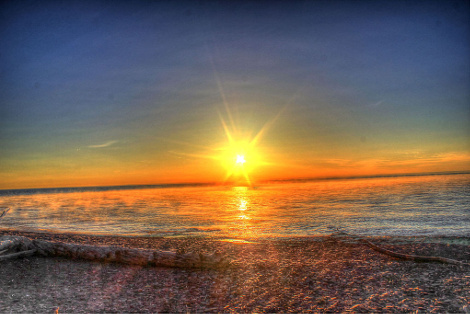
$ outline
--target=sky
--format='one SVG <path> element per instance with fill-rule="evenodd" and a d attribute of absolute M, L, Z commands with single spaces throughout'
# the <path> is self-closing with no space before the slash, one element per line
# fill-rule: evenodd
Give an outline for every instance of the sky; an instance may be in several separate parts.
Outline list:
<path fill-rule="evenodd" d="M 0 189 L 201 182 L 228 182 L 245 179 L 255 183 L 265 180 L 460 171 L 470 171 L 470 1 L 336 1 L 327 1 L 60 1 L 3 1 L 0 7 Z"/>

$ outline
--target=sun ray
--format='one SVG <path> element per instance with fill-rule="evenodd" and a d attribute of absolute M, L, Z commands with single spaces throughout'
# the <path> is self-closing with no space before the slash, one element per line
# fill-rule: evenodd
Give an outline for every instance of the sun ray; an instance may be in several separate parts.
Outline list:
<path fill-rule="evenodd" d="M 211 54 L 210 61 L 212 68 L 212 70 L 217 86 L 220 95 L 230 124 L 232 128 L 232 130 L 236 131 L 237 129 L 227 100 L 225 94 L 224 90 L 222 86 L 222 83 L 217 71 L 213 60 L 212 56 Z"/>
<path fill-rule="evenodd" d="M 230 144 L 232 144 L 234 141 L 231 132 L 230 132 L 226 123 L 219 111 L 217 110 L 221 123 L 224 129 L 225 134 Z"/>
<path fill-rule="evenodd" d="M 286 109 L 290 104 L 291 103 L 287 103 L 287 104 L 283 106 L 279 112 L 270 120 L 265 123 L 260 130 L 253 138 L 250 143 L 250 146 L 254 146 L 259 142 L 262 137 L 272 126 L 279 118 L 281 115 Z"/>
<path fill-rule="evenodd" d="M 293 102 L 298 96 L 300 92 L 306 88 L 306 85 L 299 87 L 296 92 L 295 91 L 286 103 L 273 118 L 265 123 L 257 134 L 255 135 L 250 143 L 253 146 L 255 146 L 263 136 L 279 118 L 283 113 Z"/>

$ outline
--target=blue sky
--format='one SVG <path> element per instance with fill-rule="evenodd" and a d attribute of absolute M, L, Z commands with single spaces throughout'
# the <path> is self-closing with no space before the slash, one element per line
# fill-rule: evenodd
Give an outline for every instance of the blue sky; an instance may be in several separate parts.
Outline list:
<path fill-rule="evenodd" d="M 19 187 L 154 183 L 185 181 L 217 181 L 224 171 L 214 163 L 209 169 L 207 158 L 226 140 L 219 116 L 233 117 L 234 134 L 244 137 L 253 136 L 278 114 L 282 113 L 264 136 L 259 148 L 279 167 L 266 169 L 261 178 L 312 176 L 326 175 L 470 170 L 469 146 L 470 84 L 469 1 L 394 1 L 214 2 L 108 2 L 10 1 L 2 4 L 0 43 L 1 47 L 0 124 L 0 171 L 2 188 Z"/>

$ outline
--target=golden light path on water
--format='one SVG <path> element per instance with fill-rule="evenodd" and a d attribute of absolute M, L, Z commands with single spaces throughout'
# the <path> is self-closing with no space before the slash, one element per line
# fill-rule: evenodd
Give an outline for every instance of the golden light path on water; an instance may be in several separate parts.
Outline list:
<path fill-rule="evenodd" d="M 239 211 L 236 217 L 239 223 L 240 231 L 243 235 L 242 238 L 253 238 L 257 235 L 253 234 L 251 216 L 253 214 L 250 210 L 249 198 L 247 197 L 248 187 L 235 187 L 231 190 L 233 190 L 237 200 L 238 205 L 237 209 Z"/>

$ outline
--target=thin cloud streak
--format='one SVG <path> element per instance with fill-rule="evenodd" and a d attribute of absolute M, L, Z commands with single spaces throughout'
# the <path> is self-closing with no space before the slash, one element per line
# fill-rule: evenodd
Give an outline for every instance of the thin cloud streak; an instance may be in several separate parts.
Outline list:
<path fill-rule="evenodd" d="M 118 142 L 117 140 L 111 140 L 113 141 L 109 141 L 102 144 L 92 145 L 88 146 L 88 148 L 102 148 L 109 147 Z"/>

